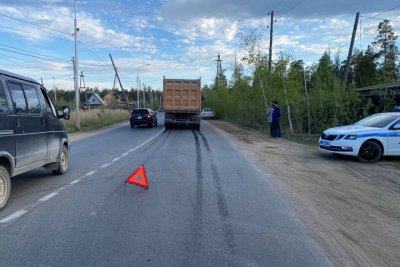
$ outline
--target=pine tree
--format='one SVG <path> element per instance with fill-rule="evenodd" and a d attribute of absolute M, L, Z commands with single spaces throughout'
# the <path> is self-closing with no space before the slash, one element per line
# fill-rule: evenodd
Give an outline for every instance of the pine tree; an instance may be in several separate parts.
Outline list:
<path fill-rule="evenodd" d="M 383 62 L 380 69 L 381 78 L 383 82 L 388 82 L 395 81 L 397 78 L 396 62 L 398 57 L 398 48 L 396 45 L 396 41 L 399 36 L 394 33 L 391 25 L 389 21 L 385 19 L 384 21 L 379 23 L 378 28 L 378 34 L 375 40 L 372 44 L 375 47 L 379 49 L 378 54 L 381 57 L 383 57 Z"/>

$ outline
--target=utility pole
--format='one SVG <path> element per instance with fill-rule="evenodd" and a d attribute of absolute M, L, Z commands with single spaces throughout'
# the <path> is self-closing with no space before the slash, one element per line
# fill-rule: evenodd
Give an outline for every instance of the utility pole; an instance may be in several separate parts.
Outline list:
<path fill-rule="evenodd" d="M 80 129 L 80 116 L 79 112 L 80 98 L 78 84 L 78 59 L 77 38 L 77 33 L 79 30 L 79 28 L 77 28 L 76 9 L 76 0 L 74 2 L 74 11 L 75 15 L 74 22 L 74 29 L 75 49 L 74 68 L 74 77 L 75 97 L 75 102 L 76 122 L 76 127 L 79 131 Z"/>
<path fill-rule="evenodd" d="M 359 19 L 359 12 L 357 12 L 353 29 L 351 41 L 347 59 L 346 66 L 346 67 L 343 78 L 342 79 L 342 89 L 345 90 L 347 82 L 347 80 L 350 64 L 351 59 L 353 50 L 354 43 L 355 37 L 357 31 L 357 27 Z"/>
<path fill-rule="evenodd" d="M 86 106 L 89 111 L 90 109 L 90 103 L 88 103 L 88 101 L 86 89 L 85 82 L 84 78 L 83 71 L 81 71 L 80 78 L 80 84 L 79 86 L 80 90 L 83 89 L 85 90 Z M 82 84 L 83 82 L 83 86 L 82 88 Z"/>
<path fill-rule="evenodd" d="M 222 60 L 220 59 L 220 55 L 219 53 L 216 60 L 215 60 L 217 63 L 217 72 L 216 76 L 217 82 L 217 87 L 221 86 L 222 74 L 222 63 L 221 65 Z"/>
<path fill-rule="evenodd" d="M 141 108 L 140 107 L 140 102 L 139 97 L 140 99 L 139 86 L 139 81 L 138 72 L 137 75 L 137 88 L 136 86 L 137 92 L 137 109 Z"/>
<path fill-rule="evenodd" d="M 270 29 L 270 37 L 269 54 L 269 59 L 268 66 L 269 70 L 271 70 L 272 64 L 272 51 L 273 35 L 273 24 L 274 20 L 273 19 L 274 13 L 272 10 L 270 16 L 271 14 Z"/>
<path fill-rule="evenodd" d="M 120 86 L 125 98 L 127 106 L 129 113 L 131 113 L 131 110 L 129 105 L 128 100 L 126 97 L 125 92 L 122 85 L 120 78 L 118 74 L 117 69 L 115 65 L 112 57 L 110 53 L 109 56 L 111 60 L 113 67 L 115 71 L 115 74 L 119 82 Z"/>
<path fill-rule="evenodd" d="M 303 66 L 304 80 L 304 85 L 306 96 L 307 102 L 307 106 L 308 122 L 308 135 L 310 135 L 311 131 L 311 123 L 310 106 L 310 101 L 308 91 L 307 85 L 306 74 L 305 66 Z"/>
<path fill-rule="evenodd" d="M 57 95 L 55 83 L 55 79 L 53 76 L 53 82 L 54 96 L 54 103 L 56 106 L 57 99 Z"/>
<path fill-rule="evenodd" d="M 144 109 L 146 105 L 145 102 L 145 85 L 143 82 L 143 107 Z"/>

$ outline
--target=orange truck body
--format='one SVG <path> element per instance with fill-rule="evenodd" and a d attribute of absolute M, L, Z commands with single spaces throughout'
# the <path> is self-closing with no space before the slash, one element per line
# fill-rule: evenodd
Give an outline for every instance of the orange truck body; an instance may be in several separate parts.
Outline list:
<path fill-rule="evenodd" d="M 200 129 L 201 91 L 201 78 L 192 80 L 188 79 L 166 79 L 164 76 L 163 83 L 163 108 L 165 112 L 165 128 L 168 129 L 175 125 L 188 125 L 195 129 Z"/>

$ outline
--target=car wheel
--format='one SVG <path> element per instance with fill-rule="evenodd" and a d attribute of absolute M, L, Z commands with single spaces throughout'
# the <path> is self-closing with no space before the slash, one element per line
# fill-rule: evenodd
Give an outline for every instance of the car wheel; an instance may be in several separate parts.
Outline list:
<path fill-rule="evenodd" d="M 10 195 L 11 190 L 11 186 L 10 177 L 8 171 L 2 166 L 0 166 L 0 210 L 1 210 L 6 206 L 8 199 Z"/>
<path fill-rule="evenodd" d="M 69 163 L 69 155 L 68 150 L 66 146 L 63 146 L 60 152 L 59 160 L 57 165 L 58 165 L 57 169 L 52 171 L 54 172 L 52 173 L 60 175 L 65 173 L 68 171 Z"/>
<path fill-rule="evenodd" d="M 158 123 L 156 118 L 154 125 L 155 126 L 159 125 L 156 123 Z"/>
<path fill-rule="evenodd" d="M 357 157 L 359 161 L 366 163 L 372 163 L 376 162 L 380 159 L 382 155 L 382 151 L 381 147 L 377 142 L 368 140 L 363 143 L 360 149 Z"/>
<path fill-rule="evenodd" d="M 135 126 L 135 124 L 131 124 L 131 128 L 134 128 Z"/>

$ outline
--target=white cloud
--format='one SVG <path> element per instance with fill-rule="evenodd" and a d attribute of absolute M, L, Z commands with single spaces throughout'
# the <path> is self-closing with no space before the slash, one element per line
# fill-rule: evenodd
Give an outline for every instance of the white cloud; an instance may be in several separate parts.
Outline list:
<path fill-rule="evenodd" d="M 193 41 L 190 40 L 186 38 L 182 39 L 179 39 L 180 42 L 187 44 L 193 44 Z"/>
<path fill-rule="evenodd" d="M 144 30 L 153 29 L 155 28 L 155 25 L 149 21 L 152 20 L 148 17 L 144 16 L 137 16 L 132 18 L 131 18 L 125 22 L 123 21 L 127 27 L 129 27 L 139 32 Z"/>
<path fill-rule="evenodd" d="M 6 28 L 2 30 L 11 31 L 23 38 L 34 41 L 47 41 L 53 37 L 60 37 L 72 40 L 72 35 L 74 27 L 74 15 L 70 9 L 63 7 L 55 7 L 49 10 L 38 9 L 30 7 L 22 7 L 17 10 L 16 8 L 0 6 L 0 12 L 4 13 L 6 12 L 15 18 L 31 22 L 33 24 L 27 24 L 13 20 L 9 22 L 12 28 L 23 29 L 23 31 L 8 29 Z M 117 47 L 129 51 L 142 51 L 150 53 L 154 53 L 157 49 L 152 39 L 138 36 L 133 36 L 117 29 L 107 28 L 101 20 L 85 12 L 81 12 L 77 14 L 77 23 L 79 30 L 78 35 L 78 39 L 83 41 L 93 47 L 100 48 L 113 48 Z M 39 28 L 34 24 L 41 25 L 50 29 L 54 29 L 54 31 Z M 141 26 L 146 25 L 143 20 Z"/>
<path fill-rule="evenodd" d="M 165 27 L 176 35 L 185 36 L 185 39 L 196 40 L 213 40 L 211 39 L 219 40 L 223 40 L 232 41 L 236 35 L 238 30 L 237 22 L 233 22 L 227 19 L 221 19 L 213 17 L 205 17 L 191 20 L 184 23 L 179 22 L 174 24 L 169 24 Z"/>

